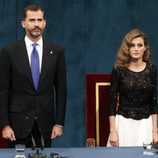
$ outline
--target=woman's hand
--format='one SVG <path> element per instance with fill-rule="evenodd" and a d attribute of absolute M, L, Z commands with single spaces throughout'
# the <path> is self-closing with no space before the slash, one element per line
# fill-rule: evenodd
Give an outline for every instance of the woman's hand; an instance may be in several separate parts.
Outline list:
<path fill-rule="evenodd" d="M 110 143 L 111 145 L 117 147 L 115 146 L 119 146 L 119 140 L 118 135 L 116 131 L 112 132 L 110 132 Z"/>
<path fill-rule="evenodd" d="M 153 131 L 152 133 L 153 139 L 153 144 L 157 144 L 158 142 L 158 132 L 157 131 Z"/>

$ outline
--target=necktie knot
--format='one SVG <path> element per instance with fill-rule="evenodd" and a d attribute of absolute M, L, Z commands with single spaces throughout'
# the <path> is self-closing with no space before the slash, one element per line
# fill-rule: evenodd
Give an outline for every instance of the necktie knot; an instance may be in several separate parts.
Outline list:
<path fill-rule="evenodd" d="M 35 47 L 39 44 L 35 43 L 32 43 L 33 48 L 37 48 Z"/>

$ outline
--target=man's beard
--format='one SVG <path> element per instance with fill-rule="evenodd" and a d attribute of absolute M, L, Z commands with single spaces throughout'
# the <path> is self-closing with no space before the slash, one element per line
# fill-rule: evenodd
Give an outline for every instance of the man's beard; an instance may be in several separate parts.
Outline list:
<path fill-rule="evenodd" d="M 41 36 L 43 31 L 38 27 L 39 28 L 35 28 L 29 31 L 30 32 L 30 36 L 35 39 L 36 38 L 40 37 Z M 35 32 L 35 30 L 38 30 L 38 32 Z"/>

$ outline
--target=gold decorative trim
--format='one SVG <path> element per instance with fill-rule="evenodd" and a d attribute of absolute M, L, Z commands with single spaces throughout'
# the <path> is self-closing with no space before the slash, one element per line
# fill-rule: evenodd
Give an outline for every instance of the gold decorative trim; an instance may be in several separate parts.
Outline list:
<path fill-rule="evenodd" d="M 100 142 L 99 127 L 99 86 L 110 86 L 110 82 L 96 82 L 95 90 L 96 94 L 95 97 L 96 95 L 96 146 L 99 147 L 100 146 Z"/>

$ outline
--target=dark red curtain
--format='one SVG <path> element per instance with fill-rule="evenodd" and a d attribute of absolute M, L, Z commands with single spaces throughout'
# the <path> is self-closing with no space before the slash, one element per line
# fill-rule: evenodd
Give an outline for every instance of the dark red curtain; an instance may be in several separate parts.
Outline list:
<path fill-rule="evenodd" d="M 96 84 L 99 85 L 98 89 L 99 111 L 99 146 L 106 146 L 109 134 L 109 128 L 108 109 L 108 97 L 109 87 L 108 82 L 110 85 L 111 78 L 111 74 L 86 74 L 86 138 L 94 138 L 96 141 L 96 98 Z"/>
<path fill-rule="evenodd" d="M 4 148 L 8 147 L 7 141 L 6 140 L 2 138 L 2 134 L 0 130 L 0 148 Z"/>

